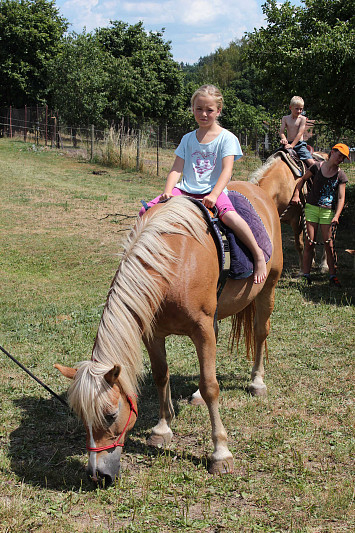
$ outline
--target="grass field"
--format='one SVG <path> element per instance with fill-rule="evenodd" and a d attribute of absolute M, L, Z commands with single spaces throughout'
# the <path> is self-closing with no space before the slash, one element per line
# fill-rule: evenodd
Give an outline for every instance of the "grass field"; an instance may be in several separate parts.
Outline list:
<path fill-rule="evenodd" d="M 267 399 L 254 399 L 246 393 L 251 366 L 241 345 L 238 355 L 228 353 L 229 320 L 221 322 L 217 356 L 217 372 L 221 390 L 220 409 L 235 462 L 235 474 L 211 477 L 205 466 L 212 449 L 207 408 L 190 406 L 187 400 L 198 384 L 198 363 L 192 343 L 186 338 L 172 337 L 167 341 L 176 419 L 173 424 L 174 440 L 169 450 L 153 450 L 144 443 L 158 416 L 158 401 L 145 354 L 146 377 L 139 400 L 139 418 L 125 445 L 123 456 L 124 470 L 116 485 L 105 490 L 93 488 L 86 478 L 85 432 L 80 422 L 8 358 L 0 352 L 0 533 L 182 532 L 287 532 L 314 533 L 355 531 L 354 496 L 354 297 L 355 291 L 353 259 L 344 249 L 354 247 L 355 167 L 344 166 L 351 180 L 346 192 L 350 203 L 342 218 L 336 244 L 342 290 L 329 289 L 326 276 L 315 270 L 313 286 L 304 288 L 296 277 L 297 260 L 288 226 L 283 227 L 285 269 L 276 291 L 276 302 L 268 344 L 270 357 L 266 367 Z M 64 395 L 68 385 L 53 367 L 54 362 L 70 365 L 89 357 L 110 283 L 118 265 L 126 230 L 133 222 L 142 198 L 149 199 L 161 191 L 164 180 L 81 161 L 55 151 L 38 149 L 24 143 L 0 139 L 0 282 L 0 344 L 56 392 Z M 257 161 L 238 165 L 238 177 L 245 180 Z"/>

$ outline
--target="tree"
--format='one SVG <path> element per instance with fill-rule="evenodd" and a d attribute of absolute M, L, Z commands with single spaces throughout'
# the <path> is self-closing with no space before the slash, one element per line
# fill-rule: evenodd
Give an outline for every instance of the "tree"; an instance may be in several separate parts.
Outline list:
<path fill-rule="evenodd" d="M 104 116 L 108 106 L 109 66 L 109 58 L 97 38 L 91 34 L 84 32 L 80 34 L 72 33 L 64 39 L 60 51 L 51 64 L 51 84 L 52 104 L 59 111 L 61 119 L 71 126 L 77 126 L 93 124 L 103 127 L 107 125 Z"/>
<path fill-rule="evenodd" d="M 26 104 L 30 105 L 45 102 L 48 94 L 48 66 L 51 60 L 58 52 L 62 37 L 68 26 L 67 20 L 60 16 L 53 0 L 3 0 L 0 4 L 0 105 L 22 107 Z"/>
<path fill-rule="evenodd" d="M 245 130 L 249 132 L 252 131 L 260 135 L 261 134 L 265 133 L 265 123 L 271 119 L 266 112 L 261 106 L 255 107 L 244 102 L 239 98 L 236 95 L 232 87 L 224 91 L 224 99 L 225 103 L 221 117 L 221 122 L 223 126 L 237 134 Z"/>
<path fill-rule="evenodd" d="M 179 107 L 183 78 L 179 64 L 173 60 L 170 48 L 170 43 L 163 40 L 163 31 L 146 33 L 141 22 L 131 26 L 121 21 L 114 21 L 109 28 L 97 29 L 96 35 L 103 48 L 111 57 L 108 71 L 110 80 L 109 93 L 110 106 L 107 113 L 116 117 L 129 116 L 135 119 L 165 120 L 168 124 L 174 122 Z"/>
<path fill-rule="evenodd" d="M 248 34 L 248 45 L 245 51 L 246 58 L 256 66 L 259 82 L 266 87 L 265 100 L 273 112 L 285 111 L 292 96 L 299 93 L 305 100 L 306 108 L 313 118 L 318 118 L 330 123 L 337 128 L 354 128 L 355 110 L 354 90 L 355 80 L 355 31 L 354 0 L 304 0 L 304 7 L 294 7 L 288 1 L 281 5 L 275 0 L 268 0 L 262 7 L 267 20 L 267 26 Z"/>
<path fill-rule="evenodd" d="M 223 92 L 227 89 L 231 89 L 236 97 L 243 102 L 252 106 L 260 106 L 263 102 L 263 97 L 264 87 L 257 83 L 256 67 L 247 60 L 244 51 L 247 46 L 246 40 L 244 39 L 232 41 L 226 49 L 219 48 L 213 53 L 201 58 L 195 65 L 183 65 L 183 70 L 185 77 L 185 83 L 192 82 L 199 85 L 212 83 L 220 88 Z"/>

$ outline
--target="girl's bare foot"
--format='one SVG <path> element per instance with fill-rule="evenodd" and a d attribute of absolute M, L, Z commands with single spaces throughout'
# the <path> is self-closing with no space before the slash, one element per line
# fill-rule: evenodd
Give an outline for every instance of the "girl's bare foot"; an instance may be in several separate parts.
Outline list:
<path fill-rule="evenodd" d="M 257 258 L 254 258 L 254 283 L 257 284 L 262 283 L 266 278 L 267 273 L 267 269 L 265 260 L 263 252 L 260 253 Z"/>

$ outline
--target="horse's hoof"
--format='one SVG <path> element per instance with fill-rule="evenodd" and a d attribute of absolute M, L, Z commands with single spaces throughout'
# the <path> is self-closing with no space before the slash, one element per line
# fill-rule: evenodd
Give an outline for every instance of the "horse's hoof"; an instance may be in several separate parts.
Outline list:
<path fill-rule="evenodd" d="M 213 475 L 217 475 L 228 474 L 233 473 L 234 469 L 233 463 L 233 459 L 234 458 L 230 457 L 229 458 L 222 460 L 217 460 L 212 462 L 209 468 L 209 473 Z"/>
<path fill-rule="evenodd" d="M 199 390 L 196 391 L 196 392 L 192 394 L 191 398 L 189 403 L 194 406 L 196 406 L 205 405 L 205 401 L 203 399 Z"/>
<path fill-rule="evenodd" d="M 150 446 L 158 448 L 163 448 L 170 444 L 172 440 L 172 436 L 171 434 L 159 435 L 152 433 L 148 439 L 147 441 L 147 445 Z"/>
<path fill-rule="evenodd" d="M 265 384 L 264 383 L 260 384 L 251 383 L 248 388 L 249 392 L 252 396 L 261 397 L 266 397 L 267 395 L 267 388 Z"/>

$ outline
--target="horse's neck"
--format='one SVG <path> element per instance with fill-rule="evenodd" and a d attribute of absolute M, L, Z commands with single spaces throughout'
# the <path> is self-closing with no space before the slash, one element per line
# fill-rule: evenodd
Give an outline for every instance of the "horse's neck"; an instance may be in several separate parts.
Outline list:
<path fill-rule="evenodd" d="M 287 206 L 292 197 L 296 183 L 292 173 L 285 163 L 279 160 L 271 169 L 267 171 L 263 178 L 259 181 L 259 185 L 273 200 L 280 214 Z"/>

